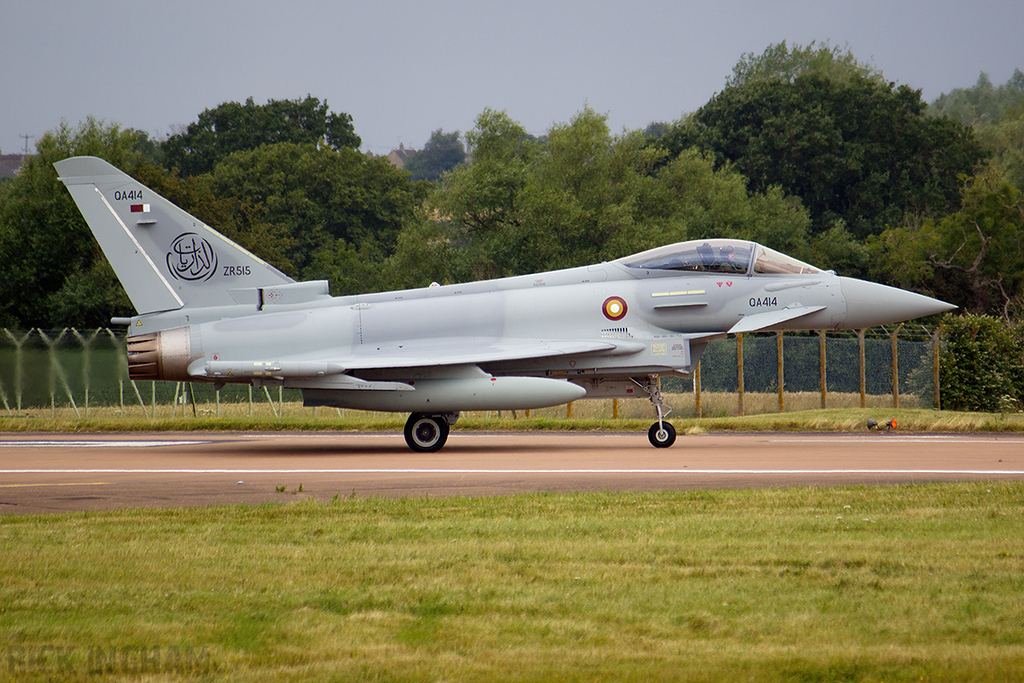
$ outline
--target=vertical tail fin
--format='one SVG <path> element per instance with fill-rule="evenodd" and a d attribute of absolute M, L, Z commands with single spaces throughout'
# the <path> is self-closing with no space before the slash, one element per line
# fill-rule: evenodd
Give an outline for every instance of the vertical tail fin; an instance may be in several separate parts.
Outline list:
<path fill-rule="evenodd" d="M 67 187 L 139 314 L 173 310 L 185 307 L 203 307 L 235 304 L 229 290 L 288 284 L 293 280 L 102 159 L 84 156 L 66 159 L 55 164 L 61 180 Z"/>

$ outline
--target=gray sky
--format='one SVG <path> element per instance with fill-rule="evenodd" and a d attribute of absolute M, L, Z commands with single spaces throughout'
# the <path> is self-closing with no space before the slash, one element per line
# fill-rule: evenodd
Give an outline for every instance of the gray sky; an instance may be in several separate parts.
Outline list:
<path fill-rule="evenodd" d="M 667 1 L 557 0 L 506 2 L 375 0 L 324 1 L 146 0 L 0 0 L 0 151 L 13 154 L 24 149 L 23 135 L 39 136 L 66 120 L 74 126 L 90 115 L 162 137 L 195 120 L 200 112 L 226 101 L 304 98 L 308 94 L 327 101 L 332 111 L 350 113 L 364 148 L 380 155 L 399 145 L 421 148 L 434 129 L 468 131 L 484 107 L 505 110 L 535 135 L 570 119 L 586 105 L 608 116 L 612 131 L 641 128 L 653 121 L 671 121 L 702 106 L 718 91 L 743 53 L 761 54 L 773 42 L 806 45 L 815 40 L 848 47 L 858 59 L 881 69 L 889 80 L 921 89 L 926 102 L 954 88 L 972 86 L 984 70 L 998 86 L 1024 65 L 1024 3 L 1020 0 L 905 0 Z"/>

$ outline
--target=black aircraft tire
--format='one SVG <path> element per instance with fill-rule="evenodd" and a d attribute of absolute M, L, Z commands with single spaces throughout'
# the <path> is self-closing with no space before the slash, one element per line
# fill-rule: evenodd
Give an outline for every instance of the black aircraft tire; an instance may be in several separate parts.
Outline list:
<path fill-rule="evenodd" d="M 655 448 L 667 448 L 673 445 L 676 439 L 676 431 L 673 425 L 667 421 L 660 423 L 654 423 L 650 428 L 648 434 L 650 442 Z"/>
<path fill-rule="evenodd" d="M 407 444 L 414 451 L 422 453 L 439 451 L 445 444 L 449 433 L 449 425 L 444 417 L 426 415 L 421 413 L 413 413 L 409 418 L 405 426 L 404 433 Z"/>

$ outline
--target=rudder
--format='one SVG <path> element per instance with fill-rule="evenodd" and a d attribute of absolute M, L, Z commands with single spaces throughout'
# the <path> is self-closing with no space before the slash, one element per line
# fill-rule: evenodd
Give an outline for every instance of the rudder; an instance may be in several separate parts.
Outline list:
<path fill-rule="evenodd" d="M 267 287 L 295 281 L 102 159 L 84 156 L 71 158 L 55 163 L 60 179 L 68 189 L 139 314 L 173 310 L 185 307 L 204 307 L 236 304 L 229 290 Z"/>

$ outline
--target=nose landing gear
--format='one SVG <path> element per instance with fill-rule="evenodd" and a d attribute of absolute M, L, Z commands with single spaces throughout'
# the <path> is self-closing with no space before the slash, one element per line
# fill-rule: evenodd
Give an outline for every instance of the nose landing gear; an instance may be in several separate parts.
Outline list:
<path fill-rule="evenodd" d="M 676 439 L 676 431 L 673 425 L 664 419 L 673 410 L 665 404 L 660 389 L 659 376 L 653 374 L 647 376 L 644 382 L 640 382 L 635 379 L 632 380 L 647 393 L 650 401 L 657 411 L 658 421 L 649 428 L 648 435 L 650 443 L 657 448 L 667 448 L 673 445 Z"/>
<path fill-rule="evenodd" d="M 676 437 L 676 433 L 675 429 L 671 423 L 659 420 L 659 422 L 652 424 L 648 432 L 649 442 L 657 448 L 667 448 L 674 444 Z"/>

